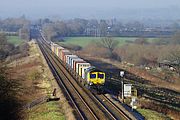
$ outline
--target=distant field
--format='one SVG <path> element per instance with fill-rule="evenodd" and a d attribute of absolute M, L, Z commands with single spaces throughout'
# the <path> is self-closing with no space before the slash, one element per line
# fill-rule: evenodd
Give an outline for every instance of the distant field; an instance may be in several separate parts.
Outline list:
<path fill-rule="evenodd" d="M 21 39 L 17 36 L 7 36 L 8 42 L 13 44 L 18 45 L 24 42 L 23 41 L 22 39 Z"/>
<path fill-rule="evenodd" d="M 102 39 L 100 38 L 102 37 L 67 37 L 66 39 L 65 37 L 65 42 L 61 42 L 59 43 L 69 44 L 78 45 L 82 47 L 84 47 L 91 43 L 95 42 L 96 40 L 96 42 Z M 119 42 L 119 46 L 120 46 L 126 43 L 126 41 L 133 41 L 138 38 L 134 37 L 114 37 L 113 39 L 118 41 Z M 159 38 L 148 38 L 148 41 L 151 42 Z"/>

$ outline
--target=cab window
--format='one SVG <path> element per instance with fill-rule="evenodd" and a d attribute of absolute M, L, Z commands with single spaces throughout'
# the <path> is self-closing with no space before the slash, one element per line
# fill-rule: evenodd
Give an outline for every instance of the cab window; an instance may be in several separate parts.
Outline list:
<path fill-rule="evenodd" d="M 96 74 L 90 74 L 90 78 L 96 78 Z"/>
<path fill-rule="evenodd" d="M 102 78 L 104 78 L 104 74 L 98 74 L 98 78 L 104 79 Z"/>

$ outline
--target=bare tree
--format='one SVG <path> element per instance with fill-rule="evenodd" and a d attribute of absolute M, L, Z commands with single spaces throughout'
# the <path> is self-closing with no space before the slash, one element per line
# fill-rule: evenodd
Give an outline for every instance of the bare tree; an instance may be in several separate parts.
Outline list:
<path fill-rule="evenodd" d="M 104 37 L 107 36 L 108 26 L 108 25 L 105 20 L 101 20 L 99 26 L 100 32 L 100 36 Z"/>
<path fill-rule="evenodd" d="M 173 44 L 180 44 L 180 31 L 179 31 L 175 33 L 172 37 L 170 42 Z"/>
<path fill-rule="evenodd" d="M 20 101 L 19 100 L 17 96 L 18 95 L 17 91 L 22 90 L 22 88 L 21 84 L 17 82 L 19 80 L 15 79 L 12 79 L 11 76 L 11 71 L 9 69 L 11 68 L 6 67 L 5 64 L 0 61 L 0 97 L 0 118 L 1 120 L 12 119 L 17 120 L 15 119 L 20 119 L 20 115 L 19 112 L 21 105 Z"/>
<path fill-rule="evenodd" d="M 24 27 L 20 29 L 19 30 L 19 37 L 22 39 L 29 41 L 30 37 L 30 32 L 28 28 Z"/>
<path fill-rule="evenodd" d="M 5 35 L 6 34 L 0 34 L 0 60 L 1 60 L 6 57 L 8 53 L 7 53 L 6 49 L 7 47 L 7 39 Z"/>
<path fill-rule="evenodd" d="M 54 36 L 56 36 L 56 33 L 54 29 L 54 24 L 50 23 L 43 26 L 43 32 L 45 33 L 46 37 L 47 40 L 50 41 L 52 40 L 50 39 Z"/>
<path fill-rule="evenodd" d="M 171 54 L 170 54 L 168 59 L 171 61 L 171 66 L 173 66 L 176 70 L 179 75 L 180 75 L 180 51 L 172 51 Z"/>
<path fill-rule="evenodd" d="M 4 48 L 4 47 L 7 43 L 7 39 L 4 33 L 3 35 L 1 32 L 0 37 L 0 50 Z"/>
<path fill-rule="evenodd" d="M 148 44 L 148 42 L 146 38 L 141 37 L 137 39 L 133 42 L 136 44 L 140 44 L 143 45 L 144 44 Z"/>
<path fill-rule="evenodd" d="M 106 48 L 108 50 L 110 58 L 111 57 L 112 58 L 116 58 L 117 56 L 117 54 L 113 53 L 114 49 L 117 47 L 119 42 L 115 40 L 114 40 L 110 37 L 104 37 L 106 38 L 102 38 L 100 42 L 100 46 Z"/>

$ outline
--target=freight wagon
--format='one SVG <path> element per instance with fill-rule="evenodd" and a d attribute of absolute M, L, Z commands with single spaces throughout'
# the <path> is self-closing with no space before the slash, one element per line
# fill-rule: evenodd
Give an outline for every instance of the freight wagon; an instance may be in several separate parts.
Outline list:
<path fill-rule="evenodd" d="M 52 52 L 53 52 L 59 57 L 61 61 L 73 71 L 79 75 L 80 78 L 81 76 L 81 80 L 83 84 L 88 86 L 91 87 L 95 88 L 99 88 L 105 84 L 105 74 L 104 72 L 99 70 L 95 67 L 93 66 L 89 63 L 84 60 L 76 55 L 73 54 L 68 50 L 52 42 L 51 43 L 51 48 Z"/>

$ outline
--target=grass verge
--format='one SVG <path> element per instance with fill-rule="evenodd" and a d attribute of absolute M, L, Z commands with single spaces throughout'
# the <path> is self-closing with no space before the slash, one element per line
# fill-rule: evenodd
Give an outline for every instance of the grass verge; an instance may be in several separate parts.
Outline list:
<path fill-rule="evenodd" d="M 59 111 L 58 107 L 59 107 L 58 103 L 60 102 L 49 102 L 35 107 L 32 109 L 28 111 L 30 115 L 28 119 L 29 120 L 65 120 L 65 117 L 61 111 Z"/>
<path fill-rule="evenodd" d="M 138 112 L 142 114 L 145 118 L 147 120 L 170 120 L 170 118 L 165 115 L 161 113 L 159 113 L 155 111 L 153 111 L 149 109 L 137 109 Z"/>

